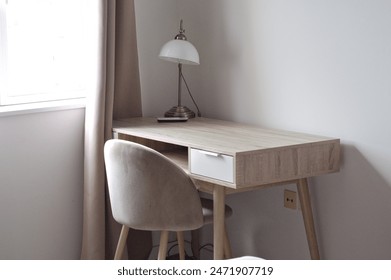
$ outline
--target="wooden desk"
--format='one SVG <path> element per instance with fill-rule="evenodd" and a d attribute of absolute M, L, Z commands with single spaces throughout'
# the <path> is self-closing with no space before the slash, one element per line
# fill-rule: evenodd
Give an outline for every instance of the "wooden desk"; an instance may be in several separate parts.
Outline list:
<path fill-rule="evenodd" d="M 158 123 L 155 118 L 133 118 L 114 122 L 113 127 L 114 138 L 123 139 L 143 144 L 164 153 L 175 161 L 191 175 L 200 191 L 207 192 L 213 194 L 214 204 L 214 259 L 223 259 L 223 240 L 225 195 L 233 193 L 263 188 L 277 185 L 295 183 L 298 191 L 311 258 L 320 259 L 314 225 L 307 178 L 333 172 L 339 171 L 340 151 L 340 140 L 336 139 L 293 132 L 267 129 L 237 123 L 204 118 L 191 119 L 187 122 L 173 123 Z"/>

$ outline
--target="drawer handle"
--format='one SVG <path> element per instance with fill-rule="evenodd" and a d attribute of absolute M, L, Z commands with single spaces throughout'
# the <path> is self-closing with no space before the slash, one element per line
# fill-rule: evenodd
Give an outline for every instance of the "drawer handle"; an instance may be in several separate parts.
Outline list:
<path fill-rule="evenodd" d="M 222 156 L 220 155 L 222 154 L 213 152 L 207 151 L 201 151 L 199 152 L 205 155 L 216 157 Z"/>

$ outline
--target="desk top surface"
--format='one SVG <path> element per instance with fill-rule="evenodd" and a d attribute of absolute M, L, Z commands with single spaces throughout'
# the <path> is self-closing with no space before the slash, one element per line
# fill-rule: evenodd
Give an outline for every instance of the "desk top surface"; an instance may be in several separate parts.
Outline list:
<path fill-rule="evenodd" d="M 173 144 L 201 149 L 212 150 L 231 155 L 241 153 L 251 152 L 257 150 L 264 150 L 303 145 L 309 145 L 314 143 L 329 142 L 339 142 L 339 139 L 287 131 L 270 129 L 265 129 L 260 127 L 233 122 L 204 118 L 198 118 L 190 119 L 185 122 L 175 122 L 161 123 L 157 122 L 156 118 L 133 118 L 115 121 L 113 124 L 113 131 L 116 132 Z"/>

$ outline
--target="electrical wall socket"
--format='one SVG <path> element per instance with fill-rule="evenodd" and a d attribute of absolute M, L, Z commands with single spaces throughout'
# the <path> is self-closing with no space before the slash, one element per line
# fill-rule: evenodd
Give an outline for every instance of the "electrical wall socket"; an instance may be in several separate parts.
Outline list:
<path fill-rule="evenodd" d="M 287 208 L 293 209 L 297 209 L 297 193 L 294 191 L 288 190 L 284 190 L 284 207 Z"/>

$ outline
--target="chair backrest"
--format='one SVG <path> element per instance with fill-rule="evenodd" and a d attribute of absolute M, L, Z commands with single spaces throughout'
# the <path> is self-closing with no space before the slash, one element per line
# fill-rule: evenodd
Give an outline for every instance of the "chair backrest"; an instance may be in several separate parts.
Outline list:
<path fill-rule="evenodd" d="M 203 224 L 202 208 L 199 196 L 192 180 L 183 170 L 170 160 L 158 152 L 147 147 L 131 142 L 115 139 L 105 142 L 104 154 L 111 207 L 114 219 L 118 222 L 131 228 L 143 230 L 166 230 L 173 231 L 190 230 L 200 228 Z"/>

